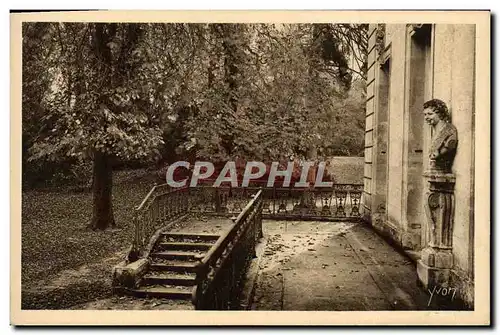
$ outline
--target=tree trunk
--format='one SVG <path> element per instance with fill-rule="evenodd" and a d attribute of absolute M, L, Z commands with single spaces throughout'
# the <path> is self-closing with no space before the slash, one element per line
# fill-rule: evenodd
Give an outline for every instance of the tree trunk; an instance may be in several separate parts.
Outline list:
<path fill-rule="evenodd" d="M 234 116 L 238 108 L 238 90 L 239 88 L 238 77 L 240 73 L 238 65 L 242 65 L 243 60 L 241 58 L 241 54 L 238 54 L 238 49 L 235 44 L 235 40 L 241 37 L 241 32 L 239 32 L 240 27 L 234 24 L 222 24 L 221 26 L 223 40 L 222 44 L 224 52 L 224 79 L 228 86 L 228 102 Z M 233 131 L 228 134 L 224 134 L 221 138 L 221 145 L 225 150 L 227 155 L 231 157 L 235 145 L 234 143 L 235 137 Z"/>
<path fill-rule="evenodd" d="M 112 207 L 112 170 L 110 156 L 95 150 L 93 164 L 93 214 L 90 226 L 93 230 L 104 230 L 115 225 L 114 217 Z M 104 76 L 102 86 L 106 88 L 113 88 L 114 69 L 112 55 L 109 45 L 117 33 L 117 23 L 96 23 L 94 26 L 93 42 L 94 46 L 94 53 L 98 62 L 98 67 Z M 108 103 L 106 95 L 102 95 L 99 99 L 99 105 L 102 104 L 108 107 Z M 108 125 L 103 125 L 104 129 Z"/>
<path fill-rule="evenodd" d="M 110 157 L 102 153 L 96 152 L 94 156 L 93 169 L 93 217 L 90 225 L 93 230 L 104 230 L 111 226 L 111 227 L 115 227 L 115 223 L 112 205 L 112 167 Z"/>
<path fill-rule="evenodd" d="M 208 76 L 208 88 L 210 89 L 212 88 L 215 81 L 216 59 L 216 57 L 218 57 L 217 51 L 217 47 L 213 46 L 215 47 L 209 49 L 214 53 L 209 57 Z M 217 37 L 217 28 L 216 24 L 210 24 L 209 27 L 208 35 L 210 40 L 216 39 Z"/>

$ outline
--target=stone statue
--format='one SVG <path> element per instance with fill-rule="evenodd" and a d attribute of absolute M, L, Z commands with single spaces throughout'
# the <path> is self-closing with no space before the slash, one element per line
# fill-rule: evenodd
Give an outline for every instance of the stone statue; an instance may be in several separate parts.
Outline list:
<path fill-rule="evenodd" d="M 425 120 L 433 129 L 432 141 L 429 154 L 431 170 L 434 170 L 445 173 L 451 173 L 451 168 L 455 157 L 458 141 L 456 128 L 451 123 L 448 109 L 445 103 L 438 99 L 433 99 L 424 103 L 424 116 Z"/>
<path fill-rule="evenodd" d="M 417 271 L 419 279 L 426 288 L 435 285 L 447 287 L 450 275 L 450 271 L 453 266 L 453 226 L 455 201 L 454 196 L 455 177 L 452 171 L 452 165 L 456 154 L 458 141 L 456 128 L 450 122 L 450 116 L 446 104 L 438 99 L 433 99 L 424 103 L 424 119 L 431 126 L 433 131 L 431 144 L 429 150 L 430 170 L 423 173 L 428 185 L 424 205 L 427 218 L 427 242 L 425 247 L 421 252 L 421 257 L 417 265 Z"/>

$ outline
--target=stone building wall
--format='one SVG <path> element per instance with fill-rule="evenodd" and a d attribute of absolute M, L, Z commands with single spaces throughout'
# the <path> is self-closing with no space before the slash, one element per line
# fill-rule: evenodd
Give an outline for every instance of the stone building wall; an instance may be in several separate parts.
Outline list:
<path fill-rule="evenodd" d="M 369 42 L 366 117 L 364 183 L 364 216 L 366 220 L 417 259 L 421 249 L 426 246 L 428 229 L 423 201 L 426 190 L 425 180 L 422 175 L 428 164 L 428 147 L 431 135 L 429 127 L 423 122 L 422 103 L 434 97 L 443 100 L 449 107 L 453 122 L 458 132 L 458 148 L 453 170 L 456 176 L 455 199 L 455 210 L 453 220 L 453 266 L 450 285 L 457 287 L 464 301 L 473 304 L 473 287 L 474 175 L 474 160 L 475 62 L 475 25 L 418 25 L 396 24 L 382 25 L 372 24 L 369 28 Z"/>
<path fill-rule="evenodd" d="M 374 104 L 375 72 L 377 68 L 375 57 L 377 53 L 375 49 L 376 29 L 376 25 L 369 25 L 368 39 L 369 43 L 367 81 L 367 94 L 366 109 L 365 132 L 365 152 L 364 157 L 365 161 L 364 168 L 364 191 L 363 196 L 364 200 L 363 205 L 364 209 L 363 211 L 365 220 L 370 220 L 372 213 L 376 213 L 376 209 L 371 202 L 374 198 L 372 190 L 372 184 L 374 183 L 373 158 L 373 150 L 376 139 L 374 135 L 375 132 L 374 127 L 374 114 L 375 108 Z"/>

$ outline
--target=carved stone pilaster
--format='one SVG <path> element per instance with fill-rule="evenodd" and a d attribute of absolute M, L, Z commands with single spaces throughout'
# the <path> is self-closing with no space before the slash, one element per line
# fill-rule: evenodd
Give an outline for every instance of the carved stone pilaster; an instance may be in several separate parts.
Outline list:
<path fill-rule="evenodd" d="M 420 259 L 417 266 L 418 277 L 425 287 L 430 287 L 437 286 L 448 287 L 450 270 L 453 266 L 452 242 L 453 238 L 453 222 L 455 201 L 454 196 L 455 176 L 451 173 L 444 173 L 440 171 L 432 170 L 424 173 L 428 186 L 424 204 L 428 224 L 427 227 L 427 246 L 422 250 Z"/>
<path fill-rule="evenodd" d="M 376 30 L 375 48 L 377 51 L 378 57 L 381 57 L 385 49 L 385 24 L 378 24 Z"/>

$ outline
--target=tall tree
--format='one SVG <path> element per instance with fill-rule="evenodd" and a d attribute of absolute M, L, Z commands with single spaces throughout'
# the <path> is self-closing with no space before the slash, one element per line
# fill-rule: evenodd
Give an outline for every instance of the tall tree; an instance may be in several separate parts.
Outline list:
<path fill-rule="evenodd" d="M 31 148 L 32 160 L 46 158 L 57 160 L 67 156 L 79 159 L 93 159 L 93 213 L 90 223 L 90 228 L 103 230 L 110 226 L 115 226 L 112 204 L 112 165 L 114 160 L 119 159 L 145 158 L 158 153 L 157 148 L 162 142 L 160 130 L 154 123 L 152 117 L 152 107 L 154 99 L 151 94 L 150 65 L 146 60 L 147 47 L 142 42 L 144 26 L 136 24 L 94 23 L 55 23 L 55 34 L 53 38 L 58 48 L 57 60 L 46 65 L 56 73 L 57 80 L 52 83 L 52 91 L 47 94 L 46 101 L 47 119 L 51 120 L 52 129 L 48 135 L 41 138 Z"/>
<path fill-rule="evenodd" d="M 55 48 L 51 40 L 52 36 L 51 31 L 52 27 L 49 23 L 39 22 L 34 23 L 24 23 L 22 27 L 23 38 L 22 57 L 22 159 L 23 185 L 31 186 L 38 178 L 48 177 L 42 173 L 47 164 L 31 164 L 28 162 L 29 156 L 29 149 L 40 135 L 47 132 L 47 127 L 39 127 L 46 113 L 43 104 L 45 95 L 51 84 L 53 77 L 49 70 L 48 61 L 51 58 Z"/>

